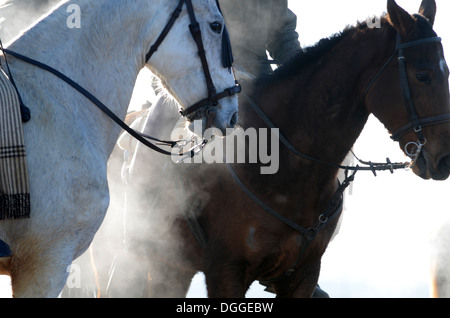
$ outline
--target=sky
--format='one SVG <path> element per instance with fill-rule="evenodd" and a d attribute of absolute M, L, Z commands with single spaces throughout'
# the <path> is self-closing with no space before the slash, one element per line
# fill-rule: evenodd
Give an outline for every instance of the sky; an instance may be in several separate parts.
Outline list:
<path fill-rule="evenodd" d="M 397 171 L 392 176 L 389 172 L 381 173 L 376 177 L 369 173 L 359 172 L 346 198 L 342 225 L 339 233 L 330 244 L 322 260 L 322 267 L 319 285 L 333 297 L 430 297 L 430 267 L 432 247 L 430 243 L 440 225 L 449 219 L 449 203 L 450 180 L 442 182 L 422 180 L 410 171 Z M 289 6 L 298 16 L 298 30 L 300 41 L 303 46 L 308 46 L 343 29 L 347 25 L 353 25 L 357 22 L 376 15 L 380 15 L 386 11 L 386 0 L 317 0 L 313 1 L 297 0 L 289 0 Z M 397 144 L 390 140 L 388 133 L 376 119 L 371 118 L 354 147 L 355 153 L 362 159 L 376 161 L 384 161 L 387 156 L 393 161 L 407 161 Z M 435 25 L 435 30 L 443 39 L 444 48 L 450 49 L 450 22 L 444 13 L 450 12 L 450 0 L 436 0 L 438 9 Z M 187 297 L 206 297 L 204 278 L 200 273 L 194 280 Z M 416 13 L 422 0 L 399 0 L 396 2 L 411 13 Z M 273 295 L 263 292 L 259 284 L 253 284 L 246 297 L 273 297 Z M 0 296 L 8 297 L 8 288 L 0 288 Z M 8 287 L 9 282 L 2 277 L 0 285 Z"/>

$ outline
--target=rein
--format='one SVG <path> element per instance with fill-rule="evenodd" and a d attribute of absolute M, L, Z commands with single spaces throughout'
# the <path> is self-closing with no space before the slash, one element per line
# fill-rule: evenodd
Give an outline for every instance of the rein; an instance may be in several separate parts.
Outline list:
<path fill-rule="evenodd" d="M 141 134 L 130 127 L 116 115 L 105 105 L 94 96 L 88 91 L 77 83 L 62 73 L 55 69 L 47 65 L 40 62 L 17 53 L 8 49 L 3 49 L 3 53 L 4 52 L 17 58 L 23 61 L 45 70 L 53 74 L 68 84 L 72 87 L 79 92 L 89 100 L 123 129 L 135 138 L 141 142 L 148 147 L 156 151 L 165 155 L 172 155 L 172 153 L 162 149 L 154 145 L 144 138 Z M 159 142 L 169 143 L 170 146 L 173 147 L 177 144 L 177 141 L 161 141 Z"/>
<path fill-rule="evenodd" d="M 346 177 L 344 181 L 338 188 L 330 200 L 324 212 L 320 214 L 315 225 L 305 228 L 297 224 L 274 210 L 268 206 L 254 194 L 251 191 L 242 181 L 238 176 L 235 171 L 229 163 L 226 163 L 227 169 L 234 180 L 245 193 L 266 212 L 293 229 L 301 233 L 307 241 L 313 240 L 317 234 L 328 222 L 333 220 L 341 214 L 343 209 L 343 194 L 346 189 L 354 179 L 355 171 L 349 177 L 346 172 Z"/>
<path fill-rule="evenodd" d="M 411 164 L 407 163 L 393 163 L 387 158 L 387 163 L 374 163 L 361 160 L 355 156 L 358 161 L 365 166 L 346 166 L 324 161 L 302 153 L 295 148 L 282 134 L 278 132 L 278 137 L 288 150 L 303 159 L 331 167 L 345 170 L 345 178 L 331 198 L 325 210 L 325 212 L 319 215 L 317 222 L 314 226 L 305 228 L 293 222 L 289 219 L 280 214 L 268 206 L 257 197 L 240 179 L 237 174 L 229 163 L 226 164 L 229 172 L 233 179 L 246 194 L 266 212 L 303 235 L 307 242 L 312 241 L 318 233 L 327 223 L 340 215 L 343 208 L 343 194 L 346 188 L 354 181 L 354 177 L 357 171 L 370 171 L 376 176 L 376 171 L 385 171 L 389 170 L 392 174 L 394 170 L 405 169 Z M 254 111 L 256 112 L 269 128 L 277 128 L 261 109 L 245 92 L 244 95 Z M 348 176 L 348 171 L 354 172 Z"/>
<path fill-rule="evenodd" d="M 408 143 L 405 147 L 405 153 L 414 160 L 410 163 L 393 163 L 387 158 L 385 163 L 374 163 L 361 160 L 354 155 L 357 160 L 364 166 L 345 166 L 321 160 L 298 151 L 278 130 L 278 139 L 294 154 L 303 159 L 331 167 L 345 170 L 345 179 L 333 196 L 328 206 L 332 206 L 336 200 L 336 196 L 341 196 L 341 205 L 343 199 L 342 194 L 346 187 L 354 180 L 354 176 L 357 171 L 371 171 L 376 177 L 376 171 L 384 171 L 388 170 L 392 173 L 396 170 L 412 167 L 426 141 L 422 133 L 422 126 L 435 124 L 450 120 L 450 114 L 443 115 L 419 119 L 413 103 L 410 90 L 407 79 L 405 59 L 403 53 L 403 49 L 425 44 L 441 42 L 441 38 L 435 37 L 418 40 L 405 43 L 401 43 L 400 35 L 397 34 L 397 39 L 395 52 L 382 67 L 380 70 L 370 82 L 364 93 L 365 97 L 370 89 L 398 53 L 400 76 L 403 94 L 408 104 L 408 110 L 411 117 L 411 122 L 398 130 L 391 138 L 396 141 L 407 131 L 413 128 L 419 137 L 418 143 L 412 142 Z M 245 193 L 265 211 L 304 235 L 307 241 L 310 241 L 309 233 L 311 228 L 306 229 L 295 224 L 266 205 L 249 190 L 242 182 L 229 164 L 226 165 L 233 178 Z M 252 108 L 266 124 L 270 128 L 277 128 L 262 110 L 246 93 L 243 94 Z M 319 215 L 319 225 L 313 226 L 319 230 L 321 225 L 327 222 L 320 224 L 324 214 Z M 416 145 L 418 150 L 414 153 L 407 149 L 412 145 Z M 348 176 L 348 171 L 353 171 L 352 175 Z M 325 214 L 326 218 L 322 220 L 328 220 L 328 214 Z M 343 208 L 336 207 L 337 211 Z"/>
<path fill-rule="evenodd" d="M 359 159 L 355 156 L 358 161 L 365 166 L 347 166 L 333 163 L 322 160 L 305 154 L 299 151 L 278 131 L 278 136 L 280 141 L 285 145 L 287 149 L 297 156 L 303 159 L 314 162 L 331 167 L 341 169 L 348 171 L 370 171 L 376 176 L 376 171 L 385 171 L 389 170 L 392 174 L 396 170 L 401 169 L 405 169 L 409 167 L 411 163 L 392 163 L 389 158 L 386 159 L 386 163 L 376 163 L 364 161 Z M 247 100 L 253 109 L 260 117 L 265 123 L 270 128 L 274 129 L 276 127 L 270 120 L 267 116 L 260 108 L 248 95 L 244 93 L 243 95 Z"/>
<path fill-rule="evenodd" d="M 292 153 L 301 158 L 324 165 L 345 170 L 345 178 L 331 198 L 326 208 L 324 213 L 320 214 L 316 223 L 314 226 L 307 228 L 300 226 L 272 209 L 263 202 L 254 194 L 248 188 L 240 179 L 230 164 L 227 163 L 227 167 L 231 176 L 243 191 L 257 204 L 266 212 L 303 235 L 305 241 L 295 262 L 291 267 L 280 276 L 273 279 L 261 280 L 263 285 L 272 283 L 288 277 L 294 272 L 297 265 L 303 256 L 308 246 L 318 233 L 330 221 L 336 218 L 342 213 L 343 205 L 343 194 L 345 190 L 352 182 L 357 171 L 371 171 L 376 177 L 376 171 L 391 171 L 413 167 L 426 140 L 423 136 L 422 131 L 422 127 L 450 121 L 450 114 L 443 115 L 419 119 L 413 103 L 407 77 L 405 59 L 403 53 L 403 49 L 429 43 L 436 43 L 441 41 L 441 38 L 435 37 L 405 43 L 401 43 L 401 38 L 397 33 L 397 40 L 395 53 L 387 61 L 369 84 L 364 93 L 365 96 L 372 86 L 398 53 L 400 76 L 403 94 L 408 104 L 408 110 L 412 121 L 393 134 L 392 139 L 396 141 L 407 132 L 412 129 L 418 134 L 418 143 L 412 142 L 408 143 L 405 147 L 405 153 L 412 158 L 412 163 L 393 163 L 387 158 L 385 163 L 375 163 L 363 161 L 355 157 L 363 166 L 345 166 L 321 160 L 311 156 L 302 153 L 295 148 L 282 134 L 278 132 L 278 136 L 281 141 Z M 266 124 L 270 128 L 276 128 L 275 126 L 267 116 L 261 109 L 245 92 L 244 95 L 252 108 Z M 407 150 L 412 144 L 417 146 L 416 153 Z M 353 173 L 349 176 L 347 171 L 353 171 Z"/>
<path fill-rule="evenodd" d="M 370 171 L 376 176 L 376 171 L 392 171 L 400 169 L 405 169 L 411 164 L 407 163 L 391 163 L 388 157 L 386 163 L 376 163 L 368 162 L 355 158 L 366 167 L 356 166 L 347 166 L 336 164 L 318 159 L 300 152 L 278 131 L 278 137 L 285 146 L 294 154 L 304 159 L 328 166 L 345 170 L 345 178 L 343 182 L 338 184 L 338 188 L 332 196 L 327 205 L 323 213 L 320 214 L 316 222 L 313 226 L 305 228 L 299 225 L 271 208 L 255 195 L 243 182 L 229 163 L 225 164 L 232 178 L 245 194 L 267 213 L 304 236 L 305 242 L 295 263 L 280 277 L 270 280 L 260 281 L 263 283 L 270 283 L 288 276 L 294 272 L 296 266 L 305 252 L 306 248 L 322 229 L 331 221 L 340 216 L 343 210 L 343 194 L 346 188 L 354 181 L 354 177 L 357 171 Z M 202 248 L 206 248 L 208 239 L 198 222 L 196 218 L 185 215 L 185 219 L 190 229 Z M 243 94 L 255 112 L 256 112 L 269 128 L 276 128 L 275 126 L 261 109 L 247 94 Z M 347 172 L 354 171 L 349 175 Z"/>
<path fill-rule="evenodd" d="M 235 77 L 235 86 L 226 89 L 221 93 L 217 94 L 212 79 L 208 65 L 203 44 L 200 26 L 196 18 L 191 0 L 180 0 L 179 3 L 165 27 L 145 57 L 147 63 L 152 56 L 166 37 L 180 14 L 185 3 L 186 5 L 191 23 L 189 28 L 198 48 L 198 54 L 201 61 L 206 80 L 208 91 L 208 98 L 204 99 L 190 107 L 179 112 L 190 120 L 192 120 L 208 116 L 210 124 L 215 117 L 215 109 L 220 99 L 234 95 L 241 92 L 241 87 Z M 186 140 L 168 141 L 164 141 L 141 133 L 136 131 L 130 127 L 110 110 L 110 109 L 83 87 L 59 71 L 45 64 L 10 50 L 3 48 L 0 41 L 0 49 L 3 53 L 11 80 L 12 78 L 6 58 L 6 53 L 12 56 L 49 72 L 56 76 L 68 84 L 88 99 L 104 113 L 123 129 L 146 146 L 162 154 L 171 156 L 172 152 L 167 151 L 151 143 L 147 139 L 156 141 L 161 145 L 169 146 L 173 148 L 177 146 L 181 148 L 185 145 Z M 223 32 L 222 53 L 222 63 L 224 68 L 232 69 L 232 64 L 233 60 L 231 46 L 228 36 L 228 32 L 224 28 Z M 198 148 L 204 146 L 205 141 L 201 144 L 193 147 L 185 152 L 181 152 L 176 156 L 194 156 Z M 24 123 L 30 119 L 30 113 L 27 107 L 21 102 Z M 21 100 L 19 92 L 12 79 L 13 84 L 18 94 L 20 102 Z M 216 0 L 217 5 L 219 6 L 218 1 Z"/>

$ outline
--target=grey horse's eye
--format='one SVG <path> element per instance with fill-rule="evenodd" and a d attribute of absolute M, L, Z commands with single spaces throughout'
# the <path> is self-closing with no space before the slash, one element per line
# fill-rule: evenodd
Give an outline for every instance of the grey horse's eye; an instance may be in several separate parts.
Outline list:
<path fill-rule="evenodd" d="M 219 22 L 214 22 L 210 24 L 211 30 L 216 33 L 219 34 L 222 32 L 222 24 Z"/>

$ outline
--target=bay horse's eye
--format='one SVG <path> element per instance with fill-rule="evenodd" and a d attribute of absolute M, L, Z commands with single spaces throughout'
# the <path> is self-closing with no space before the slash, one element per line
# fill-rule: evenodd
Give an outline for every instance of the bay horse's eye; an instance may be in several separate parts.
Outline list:
<path fill-rule="evenodd" d="M 417 80 L 418 80 L 426 85 L 430 85 L 432 81 L 430 75 L 427 73 L 417 73 L 416 76 Z"/>
<path fill-rule="evenodd" d="M 210 24 L 211 30 L 216 33 L 219 34 L 222 32 L 222 24 L 219 22 L 214 22 Z"/>

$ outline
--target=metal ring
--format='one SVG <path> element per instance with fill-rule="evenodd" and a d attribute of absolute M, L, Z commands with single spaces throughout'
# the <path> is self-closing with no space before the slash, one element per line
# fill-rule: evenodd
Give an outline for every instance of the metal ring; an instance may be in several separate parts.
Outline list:
<path fill-rule="evenodd" d="M 420 146 L 422 147 L 423 146 L 427 143 L 427 139 L 425 137 L 423 142 L 419 141 L 421 140 L 418 141 Z"/>
<path fill-rule="evenodd" d="M 319 222 L 322 224 L 326 223 L 327 221 L 328 223 L 328 217 L 323 214 L 322 213 L 319 217 Z"/>
<path fill-rule="evenodd" d="M 410 157 L 415 157 L 419 153 L 422 146 L 419 144 L 415 142 L 410 142 L 406 144 L 404 148 L 406 154 Z M 415 147 L 417 148 L 415 152 L 416 153 L 412 153 L 408 151 L 408 147 L 411 145 L 417 146 Z"/>

